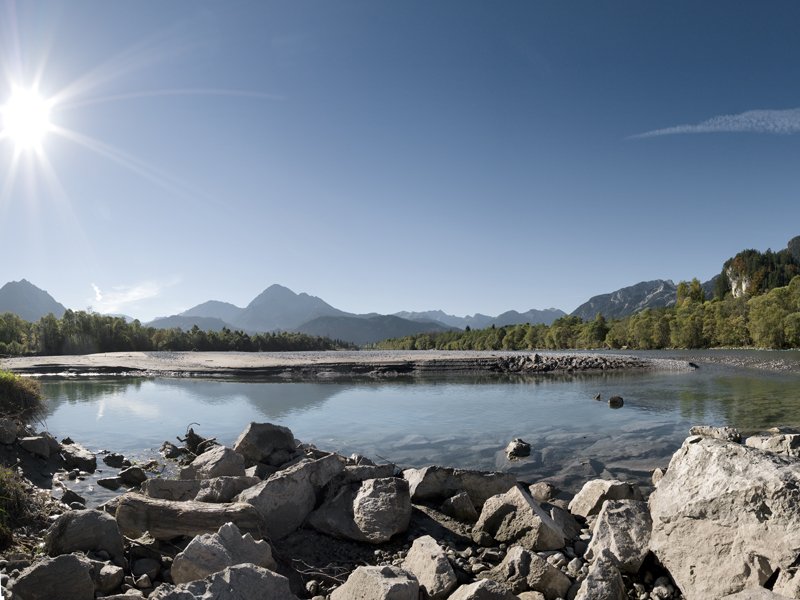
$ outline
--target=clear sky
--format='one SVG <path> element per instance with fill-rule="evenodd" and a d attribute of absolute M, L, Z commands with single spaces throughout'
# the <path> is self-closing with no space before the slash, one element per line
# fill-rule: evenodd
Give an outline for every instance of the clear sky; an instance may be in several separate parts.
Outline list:
<path fill-rule="evenodd" d="M 11 2 L 0 0 L 0 104 L 5 104 L 0 142 L 0 283 L 25 277 L 69 307 L 130 314 L 146 321 L 214 298 L 243 305 L 273 282 L 318 296 L 341 309 L 356 312 L 440 309 L 456 314 L 555 307 L 570 311 L 591 296 L 649 279 L 707 279 L 719 272 L 723 261 L 743 248 L 778 249 L 800 232 L 800 6 L 797 2 L 597 1 L 331 1 Z M 46 101 L 50 124 L 34 143 L 23 145 L 8 107 L 12 98 L 25 109 Z"/>

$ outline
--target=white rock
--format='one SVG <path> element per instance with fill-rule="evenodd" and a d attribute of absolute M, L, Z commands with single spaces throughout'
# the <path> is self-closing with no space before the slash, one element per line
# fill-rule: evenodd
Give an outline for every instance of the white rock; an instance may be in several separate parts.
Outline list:
<path fill-rule="evenodd" d="M 417 578 L 421 589 L 425 591 L 431 600 L 442 600 L 457 586 L 456 576 L 446 554 L 433 537 L 427 535 L 416 539 L 413 543 L 403 563 L 402 568 L 411 573 Z"/>
<path fill-rule="evenodd" d="M 588 575 L 581 584 L 574 600 L 626 600 L 625 586 L 621 575 L 614 563 L 613 557 L 605 553 L 596 559 L 589 568 Z"/>
<path fill-rule="evenodd" d="M 230 502 L 237 495 L 246 489 L 254 486 L 262 482 L 258 477 L 240 476 L 223 476 L 202 480 L 198 491 L 194 498 L 197 501 L 217 503 L 223 503 Z"/>
<path fill-rule="evenodd" d="M 208 479 L 221 476 L 245 476 L 244 457 L 226 446 L 217 446 L 197 456 L 188 466 L 180 470 L 180 479 Z"/>
<path fill-rule="evenodd" d="M 418 600 L 419 594 L 419 584 L 414 576 L 397 567 L 389 566 L 381 566 L 366 567 L 362 566 L 353 571 L 344 584 L 335 590 L 331 595 L 331 600 Z"/>
<path fill-rule="evenodd" d="M 635 484 L 616 480 L 595 479 L 587 482 L 569 504 L 569 510 L 572 514 L 586 518 L 599 512 L 605 500 L 620 500 L 624 499 L 643 500 L 641 493 Z"/>
<path fill-rule="evenodd" d="M 507 586 L 515 594 L 530 590 L 542 593 L 547 600 L 552 600 L 565 597 L 571 585 L 570 579 L 557 568 L 535 554 L 529 552 L 520 546 L 515 545 L 510 548 L 500 564 L 486 573 L 481 575 Z"/>
<path fill-rule="evenodd" d="M 650 535 L 652 524 L 648 507 L 646 502 L 634 500 L 605 500 L 595 522 L 592 539 L 585 555 L 590 562 L 607 551 L 614 557 L 615 563 L 621 572 L 633 574 L 638 572 L 649 550 Z"/>
<path fill-rule="evenodd" d="M 299 600 L 290 590 L 288 580 L 281 575 L 251 564 L 244 564 L 228 568 L 213 574 L 202 580 L 176 585 L 161 585 L 149 596 L 150 600 L 263 600 Z"/>
<path fill-rule="evenodd" d="M 503 585 L 489 579 L 485 579 L 474 583 L 466 585 L 462 585 L 450 596 L 449 600 L 517 600 L 517 597 L 513 594 Z"/>
<path fill-rule="evenodd" d="M 486 500 L 492 496 L 504 493 L 513 487 L 516 483 L 516 477 L 509 473 L 473 471 L 434 466 L 430 466 L 420 469 L 408 469 L 403 472 L 403 477 L 409 481 L 412 500 L 414 502 L 434 502 L 439 503 L 456 494 L 463 491 L 467 493 L 475 508 L 479 511 Z"/>
<path fill-rule="evenodd" d="M 259 423 L 251 422 L 239 436 L 233 445 L 233 449 L 244 457 L 250 465 L 261 462 L 268 465 L 279 466 L 291 459 L 297 447 L 293 434 L 290 429 L 269 423 Z"/>

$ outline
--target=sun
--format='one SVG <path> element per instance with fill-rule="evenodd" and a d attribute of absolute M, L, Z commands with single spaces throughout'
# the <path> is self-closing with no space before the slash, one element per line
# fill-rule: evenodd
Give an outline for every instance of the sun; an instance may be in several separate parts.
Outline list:
<path fill-rule="evenodd" d="M 0 129 L 0 139 L 8 139 L 14 144 L 16 151 L 26 151 L 39 148 L 46 135 L 52 128 L 50 120 L 51 103 L 42 97 L 34 89 L 14 88 L 8 100 L 0 109 L 2 120 L 2 129 Z"/>

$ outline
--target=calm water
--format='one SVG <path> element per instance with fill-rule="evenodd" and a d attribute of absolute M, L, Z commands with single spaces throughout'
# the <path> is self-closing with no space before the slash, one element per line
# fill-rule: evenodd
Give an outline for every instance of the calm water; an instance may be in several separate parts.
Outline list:
<path fill-rule="evenodd" d="M 139 457 L 153 455 L 162 442 L 183 434 L 190 422 L 202 434 L 229 445 L 249 421 L 267 421 L 291 427 L 296 437 L 324 449 L 384 458 L 407 467 L 434 463 L 471 468 L 511 470 L 530 482 L 547 476 L 568 489 L 573 489 L 598 474 L 647 480 L 649 469 L 665 464 L 693 424 L 732 425 L 750 433 L 777 425 L 800 425 L 800 372 L 768 373 L 733 367 L 704 364 L 694 372 L 632 373 L 520 379 L 466 379 L 418 382 L 393 380 L 386 382 L 277 383 L 186 379 L 106 379 L 47 381 L 43 385 L 50 402 L 45 425 L 58 437 L 68 435 L 93 450 L 108 449 Z M 509 464 L 502 451 L 512 437 L 521 437 L 533 445 L 532 457 Z M 787 353 L 748 353 L 762 360 L 781 360 L 800 365 L 800 356 Z M 624 396 L 625 406 L 617 411 L 593 399 L 596 394 Z M 693 353 L 690 358 L 702 360 L 702 353 Z"/>

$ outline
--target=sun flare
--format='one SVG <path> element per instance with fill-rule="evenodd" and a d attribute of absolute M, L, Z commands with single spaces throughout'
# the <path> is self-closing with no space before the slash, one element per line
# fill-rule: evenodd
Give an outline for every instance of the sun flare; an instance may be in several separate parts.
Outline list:
<path fill-rule="evenodd" d="M 19 152 L 38 148 L 47 134 L 52 128 L 50 117 L 51 103 L 40 96 L 35 90 L 29 89 L 16 88 L 0 110 L 2 118 L 2 128 L 0 132 L 0 138 L 8 138 Z"/>

